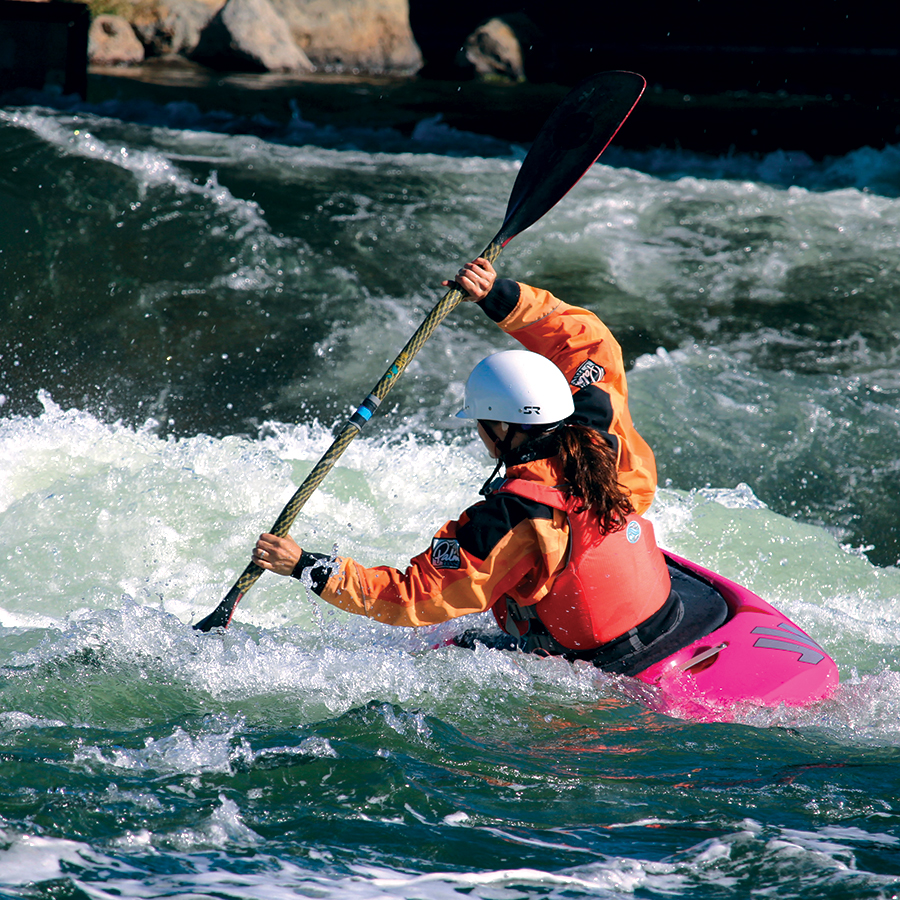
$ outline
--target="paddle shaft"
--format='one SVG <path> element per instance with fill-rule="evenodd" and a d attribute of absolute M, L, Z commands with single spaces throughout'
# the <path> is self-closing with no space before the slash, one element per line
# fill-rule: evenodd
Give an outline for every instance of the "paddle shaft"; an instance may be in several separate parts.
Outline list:
<path fill-rule="evenodd" d="M 271 533 L 279 537 L 287 536 L 298 514 L 388 394 L 412 360 L 445 318 L 464 298 L 466 294 L 457 287 L 452 287 L 433 308 L 358 409 L 343 426 L 330 446 L 285 506 L 272 527 Z M 216 609 L 193 627 L 198 630 L 207 631 L 217 627 L 226 628 L 240 600 L 265 570 L 251 561 Z M 499 255 L 503 246 L 495 238 L 481 255 L 492 263 Z"/>

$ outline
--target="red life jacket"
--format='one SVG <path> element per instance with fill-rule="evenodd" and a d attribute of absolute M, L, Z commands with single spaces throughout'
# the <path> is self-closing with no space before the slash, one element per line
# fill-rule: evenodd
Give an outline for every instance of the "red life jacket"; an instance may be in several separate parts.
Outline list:
<path fill-rule="evenodd" d="M 657 545 L 651 523 L 636 514 L 628 515 L 625 528 L 603 535 L 596 516 L 590 511 L 576 512 L 583 502 L 557 488 L 522 479 L 508 479 L 498 490 L 531 499 L 567 513 L 570 530 L 569 558 L 566 566 L 557 576 L 548 595 L 532 606 L 518 607 L 529 614 L 535 613 L 552 637 L 564 647 L 576 650 L 594 649 L 618 637 L 647 619 L 663 607 L 671 592 L 671 581 L 664 557 Z"/>

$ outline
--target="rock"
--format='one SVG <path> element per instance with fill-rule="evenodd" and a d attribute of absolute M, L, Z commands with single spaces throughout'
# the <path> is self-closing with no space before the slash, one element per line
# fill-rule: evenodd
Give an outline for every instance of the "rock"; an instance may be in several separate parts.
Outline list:
<path fill-rule="evenodd" d="M 189 57 L 212 68 L 231 71 L 272 72 L 311 72 L 315 68 L 294 41 L 287 24 L 269 0 L 228 0 L 201 33 L 199 43 Z"/>
<path fill-rule="evenodd" d="M 482 23 L 467 38 L 457 61 L 460 66 L 473 68 L 477 76 L 486 77 L 495 76 L 518 82 L 523 80 L 540 81 L 551 79 L 557 63 L 557 47 L 525 12 L 519 11 L 494 17 Z"/>
<path fill-rule="evenodd" d="M 410 24 L 408 0 L 272 0 L 273 4 L 286 21 L 297 44 L 316 67 L 330 71 L 405 74 L 412 74 L 420 69 L 423 63 L 421 51 L 415 41 Z"/>
<path fill-rule="evenodd" d="M 513 81 L 525 81 L 525 74 L 522 50 L 516 32 L 501 18 L 492 18 L 481 25 L 467 37 L 462 51 L 466 61 L 474 67 L 476 73 L 481 76 L 498 75 Z"/>
<path fill-rule="evenodd" d="M 90 25 L 88 37 L 88 56 L 90 63 L 97 65 L 135 64 L 143 61 L 145 55 L 143 46 L 129 23 L 123 16 L 103 14 L 96 17 Z"/>
<path fill-rule="evenodd" d="M 209 3 L 202 0 L 136 0 L 132 15 L 131 24 L 143 44 L 148 55 L 157 56 L 168 56 L 178 54 L 190 54 L 198 45 L 201 33 L 224 3 L 224 0 L 213 0 Z"/>

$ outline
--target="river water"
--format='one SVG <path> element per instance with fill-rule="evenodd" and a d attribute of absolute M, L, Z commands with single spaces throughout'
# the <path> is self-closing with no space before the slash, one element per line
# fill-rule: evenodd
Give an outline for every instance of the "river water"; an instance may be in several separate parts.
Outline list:
<path fill-rule="evenodd" d="M 900 333 L 900 147 L 820 160 L 797 150 L 758 158 L 612 148 L 561 204 L 503 251 L 499 270 L 599 312 L 622 341 L 628 363 L 633 417 L 657 453 L 661 488 L 650 514 L 662 545 L 745 584 L 783 609 L 835 656 L 843 682 L 834 698 L 810 710 L 747 710 L 735 724 L 697 724 L 650 713 L 632 684 L 586 667 L 487 650 L 433 649 L 462 625 L 412 633 L 345 616 L 308 597 L 297 582 L 265 575 L 243 600 L 227 633 L 204 636 L 189 627 L 216 605 L 244 567 L 251 548 L 329 444 L 333 428 L 362 400 L 441 294 L 440 281 L 484 247 L 498 227 L 524 149 L 424 121 L 413 133 L 315 128 L 298 115 L 285 125 L 206 114 L 184 104 L 79 106 L 45 97 L 0 110 L 0 880 L 3 897 L 407 898 L 411 900 L 613 897 L 895 897 L 900 891 L 900 381 L 897 346 Z M 472 431 L 453 418 L 469 368 L 490 350 L 512 345 L 474 307 L 458 308 L 425 346 L 373 421 L 300 514 L 292 532 L 306 547 L 399 566 L 424 547 L 436 527 L 470 503 L 490 468 Z"/>

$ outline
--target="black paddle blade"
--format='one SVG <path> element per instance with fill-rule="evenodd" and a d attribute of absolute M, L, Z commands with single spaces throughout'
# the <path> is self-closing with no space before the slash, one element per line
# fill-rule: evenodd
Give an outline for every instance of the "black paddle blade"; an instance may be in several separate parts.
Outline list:
<path fill-rule="evenodd" d="M 520 169 L 511 193 L 503 225 L 494 240 L 503 247 L 514 237 L 532 225 L 556 204 L 581 178 L 606 148 L 636 105 L 646 86 L 646 80 L 635 72 L 611 71 L 588 77 L 567 94 L 551 114 L 535 140 Z"/>
<path fill-rule="evenodd" d="M 219 628 L 223 629 L 227 628 L 238 604 L 244 593 L 240 588 L 240 580 L 213 611 L 200 621 L 193 625 L 193 629 L 206 632 Z"/>

